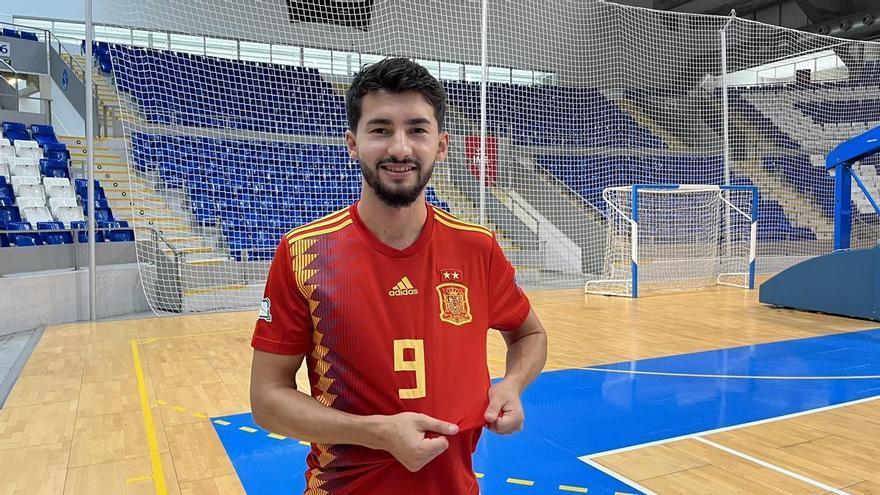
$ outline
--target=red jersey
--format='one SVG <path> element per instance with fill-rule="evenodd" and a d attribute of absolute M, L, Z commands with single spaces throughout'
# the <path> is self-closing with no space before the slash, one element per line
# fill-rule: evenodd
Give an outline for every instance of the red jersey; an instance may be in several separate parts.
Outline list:
<path fill-rule="evenodd" d="M 514 280 L 515 271 L 490 231 L 477 225 L 466 223 L 437 208 L 427 205 L 427 218 L 418 240 L 402 251 L 383 244 L 363 225 L 355 205 L 289 232 L 278 247 L 269 272 L 262 307 L 251 345 L 262 351 L 289 355 L 306 354 L 312 396 L 326 406 L 357 415 L 391 415 L 403 412 L 416 412 L 459 425 L 460 433 L 448 437 L 450 448 L 416 473 L 409 472 L 389 452 L 352 445 L 313 444 L 307 459 L 306 493 L 337 495 L 407 494 L 474 494 L 480 492 L 470 462 L 485 423 L 483 415 L 488 405 L 489 377 L 487 367 L 486 335 L 489 327 L 504 331 L 518 329 L 530 311 L 529 301 Z"/>

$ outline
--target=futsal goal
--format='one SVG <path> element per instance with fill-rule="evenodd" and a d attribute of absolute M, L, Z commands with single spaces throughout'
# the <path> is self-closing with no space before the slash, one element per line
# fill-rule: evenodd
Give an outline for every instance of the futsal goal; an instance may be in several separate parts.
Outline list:
<path fill-rule="evenodd" d="M 610 187 L 603 190 L 603 198 L 606 204 L 607 228 L 606 254 L 603 279 L 587 281 L 585 288 L 586 293 L 636 297 L 647 291 L 690 290 L 718 284 L 753 289 L 754 285 L 758 206 L 758 189 L 754 186 L 730 185 L 636 184 L 629 186 Z"/>

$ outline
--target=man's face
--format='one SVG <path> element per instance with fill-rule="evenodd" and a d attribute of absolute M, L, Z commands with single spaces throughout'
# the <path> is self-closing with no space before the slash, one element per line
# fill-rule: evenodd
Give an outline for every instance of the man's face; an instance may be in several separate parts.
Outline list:
<path fill-rule="evenodd" d="M 347 131 L 346 140 L 350 157 L 360 162 L 362 173 L 367 184 L 380 200 L 391 206 L 398 207 L 408 206 L 418 199 L 432 174 L 434 162 L 444 160 L 448 147 L 448 133 L 440 132 L 432 105 L 419 92 L 390 93 L 380 91 L 369 93 L 362 98 L 361 117 L 355 133 Z"/>

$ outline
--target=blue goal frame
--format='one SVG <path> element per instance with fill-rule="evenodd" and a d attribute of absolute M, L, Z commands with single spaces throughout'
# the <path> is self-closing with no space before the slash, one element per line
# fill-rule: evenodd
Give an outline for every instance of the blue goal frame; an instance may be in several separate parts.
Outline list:
<path fill-rule="evenodd" d="M 633 184 L 631 188 L 632 202 L 631 278 L 631 297 L 638 298 L 638 251 L 639 191 L 643 189 L 664 189 L 668 190 L 677 189 L 709 189 L 716 188 L 721 191 L 752 191 L 752 202 L 750 216 L 750 245 L 749 250 L 748 289 L 754 289 L 756 264 L 756 246 L 758 211 L 759 198 L 757 186 L 731 185 L 723 185 L 717 186 L 696 184 L 692 185 L 676 184 Z M 734 206 L 725 200 L 730 207 Z"/>

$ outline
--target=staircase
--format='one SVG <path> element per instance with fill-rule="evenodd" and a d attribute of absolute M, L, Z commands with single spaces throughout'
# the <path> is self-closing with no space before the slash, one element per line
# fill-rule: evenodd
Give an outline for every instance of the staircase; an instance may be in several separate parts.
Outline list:
<path fill-rule="evenodd" d="M 734 117 L 738 126 L 742 131 L 747 142 L 757 144 L 746 148 L 746 153 L 742 160 L 731 160 L 731 168 L 739 174 L 750 178 L 763 194 L 778 202 L 782 208 L 786 216 L 793 224 L 809 228 L 815 233 L 817 240 L 826 241 L 833 239 L 833 225 L 824 215 L 823 210 L 808 197 L 794 190 L 784 178 L 768 171 L 762 164 L 762 157 L 758 151 L 770 149 L 774 146 L 769 142 L 749 124 L 738 117 Z"/>

